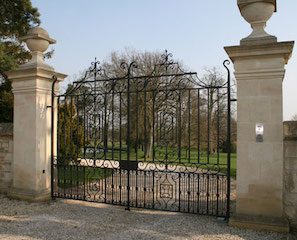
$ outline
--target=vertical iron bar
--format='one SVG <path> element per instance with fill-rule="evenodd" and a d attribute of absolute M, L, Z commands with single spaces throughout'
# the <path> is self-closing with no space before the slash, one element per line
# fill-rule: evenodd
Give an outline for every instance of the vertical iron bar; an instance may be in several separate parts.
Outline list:
<path fill-rule="evenodd" d="M 190 212 L 190 195 L 191 191 L 189 190 L 191 190 L 190 186 L 191 182 L 190 178 L 191 179 L 190 173 L 191 175 L 190 171 L 188 174 L 187 172 L 188 178 L 188 195 L 187 193 L 188 197 L 188 212 Z"/>
<path fill-rule="evenodd" d="M 103 131 L 104 131 L 102 126 L 102 129 L 101 127 L 101 116 L 99 112 L 98 117 L 98 138 L 101 139 L 103 135 L 103 134 L 100 133 Z M 96 118 L 96 113 L 94 113 L 94 118 Z M 102 114 L 102 118 L 103 119 L 103 116 Z M 95 125 L 94 128 L 96 127 Z M 104 121 L 102 120 L 102 122 Z M 103 127 L 103 123 L 102 124 Z M 93 133 L 94 135 L 94 132 Z"/>
<path fill-rule="evenodd" d="M 153 183 L 152 190 L 153 198 L 152 207 L 154 210 L 155 202 L 155 195 L 154 197 L 155 193 L 155 171 L 153 171 Z"/>
<path fill-rule="evenodd" d="M 148 149 L 148 145 L 147 132 L 147 92 L 146 90 L 147 82 L 145 82 L 144 101 L 144 140 L 145 138 L 144 142 L 145 146 L 144 151 L 145 151 L 144 156 L 144 161 L 146 161 L 146 157 Z M 147 81 L 146 79 L 145 81 Z"/>
<path fill-rule="evenodd" d="M 217 182 L 216 186 L 217 184 L 216 193 L 216 198 L 217 196 L 216 200 L 216 204 L 217 202 L 216 207 L 216 216 L 218 216 L 219 212 L 219 177 L 218 172 L 216 175 L 217 178 Z"/>
<path fill-rule="evenodd" d="M 56 181 L 58 185 L 60 178 L 59 168 L 60 156 L 61 139 L 60 130 L 60 98 L 58 95 L 57 104 L 57 112 L 58 110 L 57 116 L 58 120 L 57 118 L 57 156 L 56 167 L 57 177 Z M 58 197 L 59 195 L 60 189 L 58 186 Z"/>
<path fill-rule="evenodd" d="M 197 115 L 198 125 L 197 127 L 198 131 L 197 135 L 198 139 L 198 163 L 200 163 L 200 89 L 196 90 L 198 91 L 198 95 L 197 104 L 198 104 L 197 109 L 198 107 L 197 112 L 197 113 L 198 117 Z"/>
<path fill-rule="evenodd" d="M 127 170 L 127 206 L 126 210 L 130 210 L 130 80 L 131 68 L 133 63 L 131 63 L 128 68 L 127 81 Z"/>
<path fill-rule="evenodd" d="M 65 166 L 67 158 L 67 154 L 66 137 L 66 122 L 67 106 L 67 98 L 65 95 L 64 110 L 64 159 L 63 166 L 64 182 L 63 180 L 64 187 L 63 191 L 64 193 L 64 198 L 66 195 L 66 179 Z"/>
<path fill-rule="evenodd" d="M 179 121 L 178 114 L 178 102 L 177 100 L 176 107 L 176 114 L 175 129 L 175 143 L 178 144 L 178 119 Z"/>
<path fill-rule="evenodd" d="M 64 178 L 63 183 L 64 190 L 63 188 L 64 192 L 63 190 L 64 194 L 63 192 L 64 199 L 66 196 L 66 171 L 65 162 L 63 165 L 63 174 Z"/>
<path fill-rule="evenodd" d="M 114 160 L 114 83 L 111 84 L 113 84 L 112 97 L 112 160 Z"/>
<path fill-rule="evenodd" d="M 86 136 L 87 140 L 88 143 L 89 139 L 89 131 L 90 133 L 89 128 L 89 117 L 87 114 L 87 121 L 86 119 L 87 123 L 87 127 L 86 131 L 87 131 L 86 135 L 88 136 Z M 85 132 L 85 130 L 83 131 Z M 84 111 L 85 111 L 85 110 L 84 109 Z M 85 123 L 85 120 L 84 121 Z M 86 133 L 84 133 L 84 134 L 85 134 Z M 84 138 L 85 138 L 85 137 L 84 136 Z"/>
<path fill-rule="evenodd" d="M 106 204 L 107 200 L 107 181 L 106 183 L 107 179 L 106 174 L 106 169 L 108 168 L 104 167 L 104 201 Z"/>
<path fill-rule="evenodd" d="M 231 96 L 230 71 L 226 65 L 227 63 L 228 65 L 230 64 L 229 60 L 225 60 L 223 64 L 226 69 L 228 74 L 227 79 L 227 97 L 228 95 L 227 110 L 228 113 L 227 118 L 227 146 L 228 152 L 227 159 L 228 163 L 227 170 L 227 211 L 226 216 L 227 220 L 229 220 L 230 214 L 230 183 L 231 179 L 230 178 L 231 150 Z"/>
<path fill-rule="evenodd" d="M 164 131 L 163 129 L 164 133 L 163 132 L 164 136 L 163 134 L 164 138 L 165 141 L 168 137 L 166 132 L 167 118 L 169 116 L 166 116 L 166 113 L 163 113 Z M 166 150 L 165 154 L 166 166 L 166 170 L 168 167 L 168 144 L 166 144 L 165 148 Z M 165 104 L 166 108 L 167 108 L 168 104 L 168 93 L 166 92 L 165 96 L 166 100 Z M 167 109 L 166 110 L 167 113 Z"/>
<path fill-rule="evenodd" d="M 120 96 L 119 111 L 120 111 L 119 115 L 120 127 L 119 125 L 120 129 L 119 129 L 120 131 L 119 135 L 120 141 L 120 155 L 119 159 L 121 163 L 122 157 L 122 98 L 122 94 L 120 91 L 119 98 Z M 119 190 L 120 188 L 119 195 L 120 195 L 119 200 L 120 206 L 122 203 L 121 199 L 122 200 L 121 196 L 122 198 L 121 182 L 121 169 L 119 169 L 120 178 L 119 181 L 120 181 L 119 184 Z"/>
<path fill-rule="evenodd" d="M 191 108 L 190 102 L 191 104 L 190 99 L 190 95 L 191 97 L 190 92 L 191 91 L 189 88 L 188 93 L 188 163 L 192 162 L 191 161 L 191 144 L 190 146 L 191 142 L 190 144 L 191 140 L 191 123 L 190 119 L 191 115 L 190 106 Z"/>
<path fill-rule="evenodd" d="M 105 161 L 107 157 L 108 147 L 108 141 L 107 130 L 108 132 L 107 128 L 108 124 L 107 123 L 107 104 L 108 106 L 107 99 L 107 93 L 105 93 L 104 100 L 104 159 Z"/>
<path fill-rule="evenodd" d="M 220 109 L 219 102 L 220 98 L 219 93 L 219 87 L 217 90 L 217 164 L 221 163 L 220 162 L 219 157 L 219 153 L 220 137 L 220 123 L 219 125 L 220 121 Z"/>
<path fill-rule="evenodd" d="M 73 146 L 72 142 L 73 136 L 72 130 L 73 131 L 72 121 L 73 115 L 73 97 L 71 94 L 70 101 L 70 106 L 71 104 L 70 109 L 70 159 L 71 157 L 70 161 L 72 162 L 73 160 Z M 72 180 L 73 176 L 71 175 L 73 175 L 72 170 L 73 170 L 72 168 L 72 164 L 70 166 L 70 195 L 72 199 Z"/>
<path fill-rule="evenodd" d="M 136 160 L 138 163 L 138 155 L 139 139 L 139 125 L 138 127 L 139 123 L 138 121 L 139 115 L 139 98 L 138 93 L 139 95 L 138 88 L 138 80 L 137 82 L 136 97 L 136 148 L 135 146 L 136 153 Z M 137 191 L 136 194 L 137 196 Z"/>
<path fill-rule="evenodd" d="M 83 186 L 84 190 L 83 195 L 83 200 L 86 200 L 86 180 L 85 182 L 86 178 L 85 172 L 86 166 L 83 166 Z"/>
<path fill-rule="evenodd" d="M 198 184 L 197 189 L 198 187 L 197 192 L 198 190 L 197 195 L 197 212 L 199 215 L 200 211 L 200 176 L 201 176 L 199 172 L 197 175 L 198 179 L 197 186 Z"/>
<path fill-rule="evenodd" d="M 77 162 L 79 155 L 80 148 L 79 135 L 79 103 L 78 98 L 80 97 L 76 96 L 76 116 L 77 124 L 76 128 L 77 128 L 76 134 L 77 138 L 77 143 L 76 141 L 77 146 L 76 159 L 75 163 L 76 169 L 75 167 L 76 171 L 76 182 L 77 192 L 76 195 L 78 200 L 79 193 L 78 189 L 79 183 L 79 171 L 78 160 Z"/>
<path fill-rule="evenodd" d="M 153 162 L 155 162 L 155 103 L 157 91 L 156 93 L 154 90 L 153 95 L 153 107 L 152 111 L 153 117 Z M 152 177 L 153 181 L 152 192 L 152 198 L 153 196 L 152 203 L 152 207 L 154 210 L 155 200 L 155 188 L 154 190 L 155 186 L 155 171 L 153 171 L 153 175 Z M 158 116 L 157 118 L 157 123 L 158 121 Z M 158 127 L 157 129 L 156 133 L 158 131 Z"/>
<path fill-rule="evenodd" d="M 172 114 L 171 119 L 171 140 L 173 143 L 174 137 L 174 118 Z"/>
<path fill-rule="evenodd" d="M 138 206 L 138 170 L 136 170 L 135 175 L 135 179 L 136 177 L 135 181 L 136 185 L 135 186 L 135 191 L 136 189 L 135 193 L 136 197 L 135 195 L 135 204 L 137 208 Z"/>
<path fill-rule="evenodd" d="M 206 212 L 207 210 L 207 215 L 209 215 L 209 185 L 210 187 L 209 180 L 209 176 L 211 175 L 207 174 L 207 181 L 206 185 L 207 191 L 207 207 Z"/>
<path fill-rule="evenodd" d="M 159 122 L 158 118 L 159 116 L 158 111 L 156 114 L 156 142 L 158 142 L 158 136 Z"/>
<path fill-rule="evenodd" d="M 102 124 L 101 128 L 102 132 L 101 133 L 101 137 L 103 140 L 103 145 L 105 146 L 104 138 L 105 134 L 105 128 L 104 124 L 105 122 L 104 117 L 105 119 L 105 113 L 104 115 L 102 111 L 102 119 L 101 124 Z M 100 139 L 100 131 L 99 134 L 98 138 Z"/>
<path fill-rule="evenodd" d="M 178 210 L 180 213 L 181 209 L 181 174 L 179 171 L 178 176 L 179 181 L 178 184 Z"/>
<path fill-rule="evenodd" d="M 187 204 L 186 205 L 187 195 L 186 180 L 186 174 L 187 173 L 183 172 L 183 188 L 184 192 L 183 190 L 184 202 L 184 210 L 183 208 L 184 211 L 182 212 L 186 212 L 186 208 Z"/>
<path fill-rule="evenodd" d="M 66 149 L 67 151 L 66 142 L 66 122 L 67 106 L 67 99 L 65 95 L 64 100 L 64 160 L 63 164 L 64 166 L 67 154 Z"/>
<path fill-rule="evenodd" d="M 95 163 L 97 147 L 96 144 L 97 146 L 97 132 L 96 117 L 97 113 L 96 110 L 97 112 L 96 103 L 96 97 L 94 94 L 93 103 L 93 110 L 94 108 L 93 112 L 94 111 L 93 115 L 94 117 L 93 121 L 94 129 L 94 147 L 93 160 L 93 164 L 95 167 Z M 100 119 L 100 116 L 99 117 Z"/>
<path fill-rule="evenodd" d="M 182 122 L 181 115 L 182 117 L 181 110 L 182 112 L 181 96 L 181 90 L 179 90 L 179 95 L 178 99 L 179 103 L 179 144 L 178 142 L 179 146 L 178 153 L 179 162 L 181 162 L 181 153 L 182 149 L 181 148 L 182 132 L 182 125 L 181 120 Z"/>
<path fill-rule="evenodd" d="M 120 195 L 119 200 L 120 206 L 122 203 L 122 169 L 119 169 L 120 173 L 119 184 L 120 193 L 118 194 Z"/>
<path fill-rule="evenodd" d="M 153 149 L 153 163 L 155 160 L 155 104 L 156 92 L 153 92 L 153 105 L 152 109 L 153 119 L 153 125 L 152 123 L 153 127 L 152 125 L 153 129 L 153 147 L 152 145 Z"/>
<path fill-rule="evenodd" d="M 111 169 L 111 170 L 112 184 L 111 182 L 112 193 L 111 204 L 115 203 L 114 202 L 114 168 Z"/>
<path fill-rule="evenodd" d="M 209 164 L 210 152 L 210 116 L 211 118 L 210 113 L 211 115 L 210 110 L 210 90 L 211 89 L 207 88 L 208 100 L 208 122 L 207 120 L 208 125 L 207 138 L 208 145 L 207 160 L 207 164 Z"/>
<path fill-rule="evenodd" d="M 120 140 L 119 138 L 120 142 L 120 155 L 119 159 L 121 162 L 122 158 L 122 95 L 121 97 L 122 93 L 120 91 L 119 95 L 120 101 L 119 106 L 120 104 L 119 109 L 119 122 L 120 120 L 119 125 L 120 125 L 119 128 L 120 131 L 119 136 Z"/>
<path fill-rule="evenodd" d="M 83 131 L 84 133 L 83 138 L 83 142 L 84 156 L 84 160 L 86 157 L 86 108 L 85 110 L 86 106 L 86 96 L 84 91 L 83 96 L 83 123 L 84 121 L 83 126 Z M 88 128 L 88 120 L 87 122 L 87 130 Z"/>
<path fill-rule="evenodd" d="M 144 171 L 144 205 L 143 205 L 145 209 L 146 205 L 146 193 L 147 189 L 146 184 L 146 171 Z"/>

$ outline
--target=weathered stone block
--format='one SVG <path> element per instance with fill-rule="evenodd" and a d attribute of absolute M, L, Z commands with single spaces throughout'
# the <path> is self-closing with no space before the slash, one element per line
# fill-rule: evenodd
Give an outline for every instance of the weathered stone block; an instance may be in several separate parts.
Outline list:
<path fill-rule="evenodd" d="M 284 156 L 287 157 L 293 158 L 297 158 L 297 142 L 289 141 L 285 141 L 285 145 Z"/>
<path fill-rule="evenodd" d="M 292 171 L 295 171 L 293 170 L 297 171 L 297 158 L 293 158 L 285 157 L 285 169 Z"/>
<path fill-rule="evenodd" d="M 297 141 L 297 121 L 286 121 L 283 123 L 284 135 L 284 139 L 286 140 L 290 140 Z"/>
<path fill-rule="evenodd" d="M 295 206 L 297 209 L 297 194 L 295 193 L 290 193 L 286 192 L 284 195 L 284 201 L 285 205 Z"/>
<path fill-rule="evenodd" d="M 292 193 L 296 193 L 296 207 L 297 205 L 297 172 L 288 170 L 285 171 L 284 180 L 285 188 L 285 192 Z"/>
<path fill-rule="evenodd" d="M 0 123 L 0 193 L 6 193 L 8 188 L 12 185 L 12 162 L 13 158 L 12 153 L 13 144 L 12 135 L 12 124 L 10 123 Z"/>
<path fill-rule="evenodd" d="M 285 213 L 288 218 L 296 221 L 297 223 L 297 210 L 296 206 L 288 205 L 286 205 L 285 208 Z"/>
<path fill-rule="evenodd" d="M 6 141 L 2 143 L 2 147 L 5 148 L 6 152 L 8 149 L 9 145 L 7 141 Z"/>
<path fill-rule="evenodd" d="M 13 141 L 12 139 L 9 141 L 9 145 L 8 152 L 12 153 L 13 151 Z"/>

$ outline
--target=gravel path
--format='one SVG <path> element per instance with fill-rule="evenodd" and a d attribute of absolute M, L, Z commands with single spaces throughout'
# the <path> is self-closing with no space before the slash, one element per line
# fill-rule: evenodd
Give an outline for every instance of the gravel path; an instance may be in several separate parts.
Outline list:
<path fill-rule="evenodd" d="M 273 233 L 260 232 L 227 227 L 225 222 L 218 221 L 213 217 L 167 212 L 133 209 L 129 212 L 122 207 L 96 203 L 85 202 L 70 200 L 58 200 L 45 203 L 30 203 L 22 201 L 11 200 L 0 194 L 0 239 L 11 240 L 35 240 L 39 239 L 43 240 L 48 239 L 52 240 L 59 239 L 81 239 L 85 240 L 102 239 L 113 239 L 117 240 L 122 239 L 207 239 L 235 239 L 258 240 L 267 239 L 271 240 L 294 239 L 288 235 Z"/>

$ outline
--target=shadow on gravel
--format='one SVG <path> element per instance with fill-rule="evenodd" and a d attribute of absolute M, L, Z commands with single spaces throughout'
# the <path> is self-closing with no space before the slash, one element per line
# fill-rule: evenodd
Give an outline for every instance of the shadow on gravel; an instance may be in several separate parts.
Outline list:
<path fill-rule="evenodd" d="M 202 216 L 190 214 L 177 213 L 138 209 L 124 210 L 124 207 L 70 200 L 58 200 L 47 203 L 29 203 L 1 198 L 0 202 L 0 239 L 43 239 L 82 239 L 86 240 L 99 239 L 207 239 L 242 239 L 249 240 L 274 239 L 279 240 L 286 239 L 290 239 L 288 235 L 274 233 L 253 231 L 234 228 L 229 228 L 225 221 L 219 221 L 214 217 Z M 13 209 L 8 210 L 15 207 L 15 213 Z"/>

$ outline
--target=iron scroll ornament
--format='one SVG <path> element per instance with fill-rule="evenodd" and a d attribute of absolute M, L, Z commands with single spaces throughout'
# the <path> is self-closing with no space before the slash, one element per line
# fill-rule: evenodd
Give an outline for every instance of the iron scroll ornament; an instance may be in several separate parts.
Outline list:
<path fill-rule="evenodd" d="M 58 103 L 58 147 L 56 156 L 52 150 L 52 196 L 56 197 L 78 199 L 126 206 L 127 208 L 136 207 L 184 212 L 228 217 L 230 196 L 230 153 L 226 158 L 221 156 L 219 147 L 225 126 L 229 124 L 229 102 L 230 73 L 227 67 L 229 61 L 224 61 L 223 65 L 228 71 L 228 82 L 215 86 L 203 83 L 194 72 L 185 72 L 171 59 L 173 55 L 166 51 L 160 60 L 148 74 L 141 75 L 137 62 L 123 63 L 119 66 L 122 71 L 117 75 L 112 75 L 102 67 L 96 58 L 81 80 L 74 82 L 73 87 L 63 94 L 57 95 L 53 92 L 53 97 Z M 83 131 L 82 152 L 70 151 L 66 157 L 61 155 L 63 148 L 76 149 L 73 145 L 79 135 L 74 130 L 79 131 L 79 125 Z M 216 94 L 226 92 L 227 98 L 210 105 L 210 92 Z M 65 125 L 65 109 L 71 109 L 68 114 L 72 120 Z M 151 156 L 145 156 L 144 151 L 151 142 Z M 211 106 L 218 114 L 214 118 L 210 118 Z M 128 161 L 127 169 L 121 168 L 120 161 Z M 216 154 L 209 152 L 212 147 L 218 149 Z M 214 134 L 218 136 L 215 140 L 211 139 Z M 136 169 L 131 167 L 136 160 Z M 65 132 L 71 132 L 68 138 Z M 228 139 L 230 130 L 228 126 Z"/>

